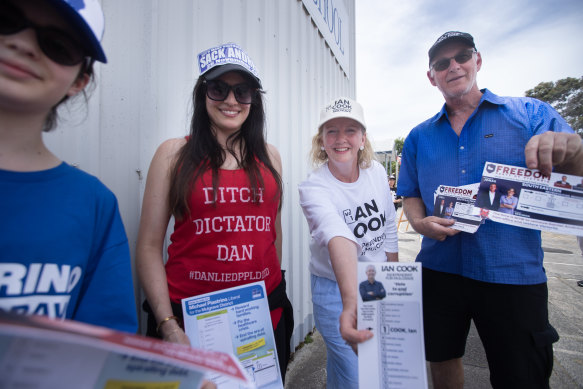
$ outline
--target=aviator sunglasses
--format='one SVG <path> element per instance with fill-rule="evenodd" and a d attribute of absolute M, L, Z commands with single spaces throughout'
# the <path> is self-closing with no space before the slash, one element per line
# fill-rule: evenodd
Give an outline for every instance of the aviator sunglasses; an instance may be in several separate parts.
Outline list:
<path fill-rule="evenodd" d="M 39 26 L 33 23 L 25 17 L 22 11 L 8 2 L 0 0 L 0 35 L 8 35 L 15 34 L 30 27 L 35 31 L 39 47 L 46 56 L 57 64 L 68 66 L 72 66 L 81 63 L 86 56 L 85 52 L 82 46 L 66 32 L 55 27 L 45 26 Z"/>
<path fill-rule="evenodd" d="M 441 59 L 432 64 L 430 68 L 436 71 L 443 71 L 449 68 L 451 60 L 454 59 L 459 64 L 463 64 L 470 60 L 476 51 L 473 49 L 469 49 L 463 51 L 452 57 L 448 58 Z"/>
<path fill-rule="evenodd" d="M 230 85 L 220 80 L 206 80 L 203 82 L 207 85 L 206 92 L 209 99 L 216 101 L 224 101 L 228 96 L 231 90 L 233 91 L 236 101 L 241 104 L 252 104 L 256 89 L 246 83 L 242 83 L 234 85 Z"/>

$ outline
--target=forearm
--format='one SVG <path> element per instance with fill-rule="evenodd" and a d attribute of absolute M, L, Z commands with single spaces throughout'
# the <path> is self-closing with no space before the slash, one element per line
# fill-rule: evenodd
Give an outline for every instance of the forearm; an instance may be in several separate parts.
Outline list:
<path fill-rule="evenodd" d="M 167 283 L 166 274 L 161 251 L 157 253 L 157 250 L 142 247 L 138 247 L 136 258 L 136 269 L 140 283 L 146 295 L 147 300 L 153 313 L 157 323 L 168 317 L 173 315 Z M 171 323 L 168 321 L 160 329 L 171 329 L 176 323 Z"/>
<path fill-rule="evenodd" d="M 407 219 L 415 231 L 423 233 L 417 229 L 420 228 L 420 221 L 426 217 L 426 211 L 425 206 L 422 199 L 418 197 L 405 197 L 403 202 L 403 206 Z"/>
<path fill-rule="evenodd" d="M 157 324 L 159 334 L 163 340 L 175 343 L 190 345 L 190 341 L 176 319 L 173 318 L 174 314 L 172 308 L 168 289 L 165 269 L 161 253 L 161 249 L 148 249 L 138 245 L 136 260 L 137 271 L 139 279 Z"/>
<path fill-rule="evenodd" d="M 364 330 L 357 331 L 357 278 L 356 274 L 357 268 L 357 247 L 356 243 L 348 239 L 341 237 L 336 237 L 331 239 L 328 245 L 332 266 L 334 271 L 341 295 L 343 305 L 343 309 L 339 319 L 339 325 L 342 338 L 348 342 L 356 354 L 356 344 L 370 339 L 373 335 L 372 331 Z"/>
<path fill-rule="evenodd" d="M 343 305 L 345 311 L 356 312 L 356 307 L 357 299 L 356 292 L 357 278 L 356 274 L 357 268 L 357 245 L 351 240 L 341 237 L 333 237 L 328 244 L 331 261 L 342 299 Z"/>

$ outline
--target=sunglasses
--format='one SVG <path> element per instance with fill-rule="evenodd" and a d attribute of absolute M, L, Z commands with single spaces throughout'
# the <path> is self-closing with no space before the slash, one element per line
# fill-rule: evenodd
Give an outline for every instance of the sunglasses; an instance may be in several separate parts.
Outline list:
<path fill-rule="evenodd" d="M 39 47 L 46 56 L 57 64 L 68 66 L 73 66 L 82 62 L 86 56 L 85 52 L 80 43 L 63 30 L 53 27 L 43 26 L 39 26 L 33 23 L 25 17 L 21 10 L 8 2 L 4 1 L 0 1 L 0 35 L 10 35 L 15 34 L 28 28 L 32 28 L 35 31 Z"/>
<path fill-rule="evenodd" d="M 207 87 L 206 92 L 208 98 L 215 101 L 224 101 L 228 96 L 231 90 L 233 91 L 236 101 L 241 104 L 252 104 L 256 90 L 247 83 L 242 83 L 234 85 L 230 85 L 220 80 L 204 81 Z"/>
<path fill-rule="evenodd" d="M 459 64 L 463 64 L 467 62 L 471 59 L 473 55 L 476 51 L 473 49 L 469 49 L 463 51 L 452 57 L 448 58 L 441 59 L 433 63 L 430 68 L 436 71 L 443 71 L 449 68 L 451 60 L 454 59 Z"/>

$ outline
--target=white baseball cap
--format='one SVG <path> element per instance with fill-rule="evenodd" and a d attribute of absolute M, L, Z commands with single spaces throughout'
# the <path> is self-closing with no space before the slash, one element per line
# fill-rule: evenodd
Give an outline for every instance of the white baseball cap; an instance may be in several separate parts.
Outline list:
<path fill-rule="evenodd" d="M 219 46 L 210 48 L 198 54 L 198 65 L 201 76 L 210 81 L 215 79 L 228 72 L 237 71 L 245 74 L 258 88 L 262 88 L 261 83 L 257 69 L 249 55 L 238 45 L 234 43 L 226 43 Z"/>
<path fill-rule="evenodd" d="M 90 57 L 104 63 L 108 62 L 100 42 L 103 36 L 104 28 L 104 15 L 102 9 L 98 0 L 45 0 L 54 6 L 64 19 L 74 27 L 86 48 Z"/>
<path fill-rule="evenodd" d="M 320 120 L 318 125 L 318 129 L 328 121 L 337 118 L 349 118 L 354 120 L 361 124 L 364 129 L 366 129 L 363 110 L 362 106 L 356 101 L 352 99 L 343 97 L 340 97 L 333 100 L 322 109 L 320 113 Z"/>

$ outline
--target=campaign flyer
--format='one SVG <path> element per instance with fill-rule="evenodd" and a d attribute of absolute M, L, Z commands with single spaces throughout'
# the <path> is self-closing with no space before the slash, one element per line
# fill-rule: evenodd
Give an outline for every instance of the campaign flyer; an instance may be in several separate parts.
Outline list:
<path fill-rule="evenodd" d="M 450 228 L 470 233 L 475 233 L 482 221 L 479 212 L 474 211 L 474 205 L 478 193 L 479 183 L 458 187 L 440 185 L 435 192 L 433 216 L 442 218 L 456 220 Z"/>
<path fill-rule="evenodd" d="M 428 386 L 425 361 L 422 305 L 421 264 L 409 262 L 358 262 L 358 288 L 359 292 L 357 329 L 367 329 L 373 332 L 373 338 L 358 345 L 359 388 L 405 388 L 409 389 L 424 388 Z"/>
<path fill-rule="evenodd" d="M 251 383 L 243 368 L 232 355 L 214 351 L 197 349 L 188 346 L 164 342 L 160 340 L 66 320 L 62 321 L 39 316 L 24 316 L 0 312 L 0 388 L 47 388 L 72 389 L 83 388 L 106 389 L 176 389 L 186 387 L 199 387 L 206 373 L 226 375 L 244 385 Z"/>
<path fill-rule="evenodd" d="M 194 347 L 231 353 L 239 360 L 256 386 L 261 389 L 283 388 L 282 380 L 278 360 L 271 319 L 264 282 L 260 281 L 253 283 L 183 299 L 182 304 L 184 319 L 185 331 Z M 216 383 L 219 389 L 237 389 L 243 387 L 240 383 L 224 376 L 213 375 L 206 377 Z"/>
<path fill-rule="evenodd" d="M 559 173 L 553 173 L 546 177 L 538 170 L 494 163 L 486 162 L 475 205 L 482 209 L 482 215 L 493 221 L 526 228 L 548 231 L 555 233 L 583 236 L 583 177 Z"/>

